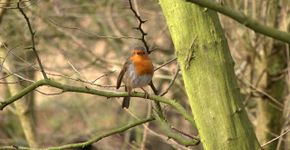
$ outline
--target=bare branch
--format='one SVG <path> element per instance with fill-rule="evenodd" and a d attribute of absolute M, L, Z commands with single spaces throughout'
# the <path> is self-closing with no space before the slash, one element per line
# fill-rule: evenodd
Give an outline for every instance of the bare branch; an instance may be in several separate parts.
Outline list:
<path fill-rule="evenodd" d="M 185 133 L 185 132 L 178 129 L 172 126 L 171 125 L 171 129 L 173 129 L 173 130 L 182 134 L 183 134 L 183 135 L 196 140 L 200 140 L 199 137 L 190 135 L 191 134 Z"/>
<path fill-rule="evenodd" d="M 165 63 L 154 69 L 154 71 L 156 71 L 163 67 L 176 60 L 178 59 L 176 58 L 174 58 L 170 60 Z"/>
<path fill-rule="evenodd" d="M 139 16 L 137 12 L 133 7 L 132 2 L 131 0 L 127 0 L 129 1 L 130 8 L 133 13 L 137 19 L 139 23 L 138 27 L 134 28 L 140 31 L 141 33 L 141 38 L 138 39 L 141 41 L 142 41 L 145 47 L 148 54 L 152 53 L 151 52 L 149 49 L 149 47 L 145 39 L 145 36 L 148 34 L 143 30 L 142 25 L 143 24 L 148 20 L 142 20 L 141 16 Z"/>
<path fill-rule="evenodd" d="M 272 103 L 276 105 L 273 105 L 277 107 L 276 108 L 280 110 L 282 107 L 283 109 L 283 104 L 278 100 L 266 92 L 258 88 L 250 83 L 247 82 L 243 80 L 238 78 L 238 80 L 239 80 L 250 87 L 251 88 L 255 90 L 261 94 L 265 96 L 270 99 Z"/>
<path fill-rule="evenodd" d="M 106 73 L 100 76 L 93 81 L 91 82 L 94 83 L 98 80 L 104 77 L 107 77 L 108 75 L 113 73 L 117 71 L 115 70 L 111 71 L 108 71 L 108 73 Z"/>
<path fill-rule="evenodd" d="M 27 24 L 31 35 L 32 49 L 36 57 L 41 71 L 44 78 L 45 79 L 47 79 L 47 76 L 44 70 L 40 59 L 38 55 L 37 51 L 35 47 L 35 32 L 34 32 L 30 23 L 29 19 L 21 7 L 20 4 L 21 1 L 19 0 L 18 4 L 17 2 L 17 7 L 23 16 Z"/>
<path fill-rule="evenodd" d="M 100 35 L 97 33 L 89 32 L 83 29 L 78 27 L 64 26 L 57 23 L 52 19 L 50 18 L 48 18 L 48 22 L 54 26 L 56 27 L 68 29 L 72 30 L 76 30 L 86 34 L 92 36 L 99 38 L 112 39 L 134 39 L 138 40 L 140 39 L 135 37 L 129 36 L 115 36 L 111 35 L 113 36 L 107 35 Z"/>
<path fill-rule="evenodd" d="M 277 137 L 261 145 L 261 147 L 264 147 L 269 144 L 281 138 L 285 135 L 290 132 L 290 129 L 289 129 Z"/>
<path fill-rule="evenodd" d="M 177 77 L 180 70 L 179 65 L 177 65 L 177 69 L 175 75 L 174 75 L 172 80 L 170 81 L 169 85 L 166 90 L 162 93 L 161 92 L 160 96 L 163 96 L 168 93 L 169 90 L 173 85 Z"/>

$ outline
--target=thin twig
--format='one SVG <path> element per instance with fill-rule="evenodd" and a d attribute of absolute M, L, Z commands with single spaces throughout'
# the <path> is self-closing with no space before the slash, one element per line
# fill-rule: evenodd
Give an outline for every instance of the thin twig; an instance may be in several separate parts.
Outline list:
<path fill-rule="evenodd" d="M 171 131 L 172 129 L 167 121 L 162 119 L 157 116 L 156 115 L 156 120 L 160 125 L 162 127 L 163 131 L 165 134 L 169 139 L 173 139 L 178 142 L 178 143 L 183 145 L 186 146 L 194 146 L 199 144 L 200 143 L 200 139 L 195 137 L 191 138 L 191 137 L 190 135 L 190 139 L 185 138 L 179 134 L 175 134 L 177 133 Z M 177 132 L 179 133 L 183 131 L 178 132 L 179 130 Z M 187 134 L 185 133 L 181 135 Z M 177 130 L 176 128 L 175 132 L 176 130 Z"/>
<path fill-rule="evenodd" d="M 154 71 L 156 71 L 163 67 L 164 66 L 165 66 L 170 63 L 178 59 L 176 58 L 174 58 L 161 65 L 154 69 Z"/>
<path fill-rule="evenodd" d="M 0 80 L 1 80 L 13 75 L 16 76 L 24 81 L 30 82 L 32 83 L 36 82 L 23 76 L 18 74 L 15 72 L 14 73 L 12 72 L 8 69 L 3 66 L 1 67 L 5 70 L 3 71 L 6 71 L 8 74 L 3 77 L 0 78 Z"/>
<path fill-rule="evenodd" d="M 47 76 L 44 70 L 40 59 L 36 49 L 35 46 L 35 32 L 34 32 L 30 23 L 29 19 L 23 10 L 20 5 L 21 0 L 19 0 L 18 4 L 17 2 L 17 7 L 23 16 L 27 24 L 31 35 L 32 49 L 36 57 L 41 71 L 44 78 L 45 79 L 47 79 Z"/>
<path fill-rule="evenodd" d="M 179 64 L 178 66 L 177 64 L 177 69 L 175 75 L 174 75 L 172 80 L 170 81 L 169 85 L 166 90 L 162 93 L 161 92 L 160 96 L 164 96 L 167 92 L 168 93 L 169 90 L 173 85 L 177 77 L 180 70 Z"/>
<path fill-rule="evenodd" d="M 106 73 L 100 76 L 90 83 L 94 83 L 98 80 L 104 77 L 107 77 L 108 75 L 113 73 L 117 71 L 115 70 L 111 70 L 113 71 L 108 71 L 108 73 Z"/>
<path fill-rule="evenodd" d="M 177 132 L 179 132 L 179 133 L 192 139 L 199 140 L 200 140 L 197 136 L 193 136 L 178 129 L 172 126 L 171 125 L 171 129 L 172 129 Z"/>
<path fill-rule="evenodd" d="M 116 72 L 114 71 L 115 70 L 111 71 L 102 75 L 101 76 L 97 78 L 92 81 L 88 81 L 83 79 L 77 78 L 72 78 L 72 77 L 60 74 L 58 74 L 47 72 L 48 75 L 59 77 L 62 77 L 69 80 L 80 82 L 91 85 L 100 87 L 111 88 L 115 88 L 115 85 L 106 85 L 96 84 L 95 82 L 100 79 L 109 75 L 110 74 Z"/>
<path fill-rule="evenodd" d="M 253 85 L 252 84 L 247 82 L 243 80 L 238 78 L 238 80 L 239 80 L 250 87 L 251 88 L 255 90 L 261 94 L 262 94 L 268 98 L 269 98 L 269 100 L 273 102 L 275 105 L 276 103 L 275 107 L 276 105 L 279 109 L 282 108 L 283 108 L 283 104 L 266 92 Z"/>
<path fill-rule="evenodd" d="M 158 133 L 150 128 L 149 126 L 146 126 L 146 124 L 143 124 L 143 127 L 147 129 L 151 135 L 155 136 L 159 138 L 164 142 L 169 144 L 176 149 L 185 150 L 190 150 L 190 149 L 183 145 L 179 144 L 181 142 L 178 142 L 173 139 L 168 139 L 168 137 L 160 133 Z M 134 118 L 140 120 L 140 118 L 138 117 L 128 109 L 125 109 L 126 112 Z"/>
<path fill-rule="evenodd" d="M 256 83 L 252 83 L 250 84 L 254 86 L 252 87 L 257 87 L 259 84 L 263 76 L 266 72 L 264 69 L 258 77 Z M 246 98 L 243 103 L 245 105 L 243 106 L 247 106 L 250 100 L 250 99 L 253 94 L 253 90 L 250 90 L 250 92 Z"/>
<path fill-rule="evenodd" d="M 138 39 L 141 41 L 142 41 L 145 47 L 148 54 L 152 53 L 151 52 L 149 49 L 149 47 L 145 39 L 145 36 L 148 34 L 143 30 L 142 25 L 143 24 L 148 20 L 142 20 L 141 15 L 140 17 L 134 8 L 133 7 L 132 2 L 131 0 L 127 0 L 129 1 L 130 8 L 132 12 L 133 12 L 139 23 L 138 27 L 134 28 L 140 31 L 141 33 L 141 38 Z"/>
<path fill-rule="evenodd" d="M 56 27 L 68 29 L 72 30 L 76 30 L 86 34 L 89 35 L 99 38 L 114 39 L 134 39 L 138 40 L 140 39 L 135 37 L 129 36 L 116 36 L 104 35 L 100 35 L 97 33 L 90 32 L 78 27 L 66 26 L 56 23 L 53 19 L 49 18 L 47 19 L 49 23 Z"/>
<path fill-rule="evenodd" d="M 0 47 L 2 46 L 7 50 L 8 50 L 7 54 L 2 58 L 3 60 L 1 63 L 0 68 L 0 72 L 2 72 L 3 67 L 6 60 L 10 53 L 18 47 L 20 45 L 18 45 L 13 48 L 9 49 L 5 43 L 0 43 L 1 44 Z"/>
<path fill-rule="evenodd" d="M 264 147 L 269 144 L 281 138 L 285 135 L 290 132 L 290 129 L 289 129 L 277 137 L 267 142 L 260 146 L 263 147 Z"/>

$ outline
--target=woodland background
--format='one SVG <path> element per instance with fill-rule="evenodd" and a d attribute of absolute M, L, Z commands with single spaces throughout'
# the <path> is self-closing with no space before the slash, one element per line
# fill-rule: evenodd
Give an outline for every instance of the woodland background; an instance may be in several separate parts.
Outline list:
<path fill-rule="evenodd" d="M 139 40 L 140 32 L 134 29 L 138 23 L 127 1 L 105 0 L 92 0 L 88 1 L 78 0 L 33 0 L 24 2 L 24 10 L 29 18 L 35 34 L 36 48 L 47 75 L 51 78 L 66 84 L 87 86 L 99 89 L 115 90 L 117 76 L 124 62 L 130 53 L 129 48 L 135 45 L 143 45 Z M 244 103 L 249 117 L 254 126 L 261 145 L 287 131 L 289 133 L 290 96 L 290 76 L 289 67 L 290 59 L 289 48 L 286 44 L 255 32 L 227 17 L 219 14 L 235 64 L 235 72 L 239 82 L 240 89 L 244 96 Z M 33 132 L 37 135 L 37 144 L 43 147 L 56 146 L 76 142 L 84 141 L 91 137 L 121 126 L 138 118 L 144 118 L 151 113 L 151 101 L 134 98 L 131 103 L 130 109 L 126 111 L 121 108 L 121 98 L 108 98 L 99 96 L 65 92 L 48 87 L 41 87 L 29 95 L 27 114 L 32 115 Z M 17 0 L 0 0 L 0 40 L 1 48 L 0 101 L 4 100 L 14 94 L 22 88 L 42 78 L 40 70 L 31 47 L 31 36 L 23 16 L 17 8 Z M 150 49 L 154 50 L 150 55 L 156 68 L 161 65 L 175 58 L 173 45 L 160 7 L 157 0 L 135 0 L 134 6 L 142 18 L 148 20 L 144 25 L 144 30 L 147 34 L 146 39 Z M 154 124 L 144 124 L 149 128 L 136 127 L 126 132 L 105 138 L 92 146 L 96 149 L 202 149 L 202 145 L 186 148 L 169 140 L 159 127 Z M 222 3 L 236 10 L 241 11 L 262 23 L 286 31 L 290 32 L 290 0 L 223 0 Z M 0 112 L 0 146 L 11 145 L 22 145 L 27 146 L 29 142 L 25 139 L 24 132 L 20 125 L 20 112 L 12 105 Z M 175 73 L 178 69 L 177 62 L 172 61 L 155 72 L 153 80 L 158 89 L 162 91 L 167 88 Z M 164 105 L 163 109 L 171 125 L 181 131 L 193 135 L 197 135 L 197 131 L 193 129 L 189 123 L 168 106 Z M 180 72 L 173 85 L 165 96 L 177 100 L 190 112 L 190 109 Z M 289 149 L 289 134 L 276 141 L 274 147 L 280 149 Z M 148 87 L 148 91 L 153 92 Z"/>

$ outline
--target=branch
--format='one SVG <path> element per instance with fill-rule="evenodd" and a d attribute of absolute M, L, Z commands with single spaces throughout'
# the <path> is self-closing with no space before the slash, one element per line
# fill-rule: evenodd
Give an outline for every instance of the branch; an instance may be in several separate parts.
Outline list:
<path fill-rule="evenodd" d="M 266 92 L 261 89 L 260 89 L 248 82 L 244 80 L 238 78 L 238 80 L 239 80 L 244 83 L 244 84 L 249 86 L 251 88 L 255 90 L 259 93 L 267 97 L 274 105 L 273 106 L 280 110 L 282 107 L 283 109 L 283 104 L 278 100 Z"/>
<path fill-rule="evenodd" d="M 159 95 L 162 96 L 163 96 L 168 93 L 169 89 L 172 87 L 177 77 L 180 70 L 179 64 L 178 66 L 177 64 L 177 69 L 175 74 L 174 74 L 173 78 L 170 82 L 167 88 L 164 92 Z"/>
<path fill-rule="evenodd" d="M 260 33 L 273 38 L 276 39 L 280 40 L 289 44 L 290 44 L 290 33 L 285 32 L 277 30 L 277 29 L 264 25 L 260 23 L 254 19 L 247 16 L 243 13 L 236 11 L 231 8 L 206 0 L 185 0 L 192 3 L 194 3 L 203 7 L 207 7 L 208 8 L 216 11 L 233 19 L 242 24 L 255 31 L 256 32 Z"/>
<path fill-rule="evenodd" d="M 175 134 L 177 133 L 173 132 L 171 127 L 170 127 L 168 122 L 162 118 L 160 118 L 157 116 L 156 115 L 156 119 L 160 125 L 164 132 L 166 136 L 170 139 L 172 139 L 182 145 L 187 146 L 194 146 L 199 144 L 200 143 L 200 139 L 199 138 L 190 136 L 189 138 L 185 138 L 185 137 L 180 135 L 180 134 Z M 183 135 L 185 134 L 183 133 L 181 134 Z"/>
<path fill-rule="evenodd" d="M 80 87 L 68 85 L 57 82 L 50 79 L 44 79 L 35 82 L 25 88 L 15 95 L 11 97 L 4 101 L 0 101 L 0 110 L 2 110 L 7 106 L 12 103 L 18 100 L 30 92 L 41 86 L 48 86 L 63 90 L 63 92 L 72 92 L 83 93 L 102 96 L 109 98 L 114 97 L 123 97 L 128 96 L 128 92 L 120 92 L 100 90 L 90 88 L 85 86 L 86 87 Z M 181 104 L 179 104 L 176 100 L 170 99 L 155 95 L 150 95 L 149 94 L 148 99 L 160 102 L 171 106 L 177 110 L 181 115 L 193 125 L 194 125 L 194 121 L 192 116 L 188 114 Z M 130 94 L 131 97 L 137 97 L 144 98 L 145 94 L 143 93 L 135 92 Z"/>
<path fill-rule="evenodd" d="M 156 113 L 159 117 L 164 119 L 165 121 L 165 117 L 163 112 L 162 109 L 160 102 L 156 101 L 154 102 L 154 106 L 156 109 L 155 108 L 156 112 Z M 155 95 L 158 95 L 159 93 L 157 89 L 155 87 L 152 81 L 149 83 L 149 84 L 153 91 Z"/>
<path fill-rule="evenodd" d="M 174 83 L 179 71 L 179 65 L 175 75 L 174 76 L 173 80 L 170 83 L 168 87 L 163 93 L 159 94 L 158 93 L 154 86 L 152 82 L 151 81 L 150 85 L 153 90 L 155 94 L 155 95 L 164 96 L 169 90 L 173 84 Z M 159 116 L 161 118 L 166 121 L 166 120 L 163 114 L 160 103 L 156 102 L 155 104 L 156 110 L 156 112 Z M 155 71 L 174 61 L 178 59 L 176 58 L 174 58 L 165 63 L 160 66 L 153 71 Z"/>
<path fill-rule="evenodd" d="M 23 10 L 20 5 L 20 0 L 19 1 L 17 4 L 17 7 L 23 16 L 27 24 L 31 35 L 32 49 L 36 57 L 41 71 L 44 78 L 45 79 L 47 79 L 47 76 L 44 70 L 40 59 L 36 49 L 35 46 L 35 32 L 34 32 L 30 23 L 29 19 Z"/>
<path fill-rule="evenodd" d="M 140 17 L 134 8 L 133 7 L 132 2 L 131 0 L 127 0 L 129 1 L 130 8 L 132 12 L 133 12 L 139 23 L 138 27 L 135 28 L 140 31 L 142 36 L 138 39 L 142 41 L 145 47 L 148 54 L 152 53 L 151 52 L 149 49 L 149 47 L 145 39 L 145 36 L 148 34 L 143 30 L 142 25 L 143 24 L 148 20 L 142 20 L 141 15 Z"/>
<path fill-rule="evenodd" d="M 267 142 L 260 146 L 263 147 L 264 147 L 269 144 L 281 138 L 285 135 L 290 132 L 290 129 L 289 129 L 277 137 Z"/>
<path fill-rule="evenodd" d="M 59 150 L 66 149 L 79 148 L 83 148 L 87 146 L 97 142 L 101 140 L 102 139 L 115 134 L 121 133 L 129 129 L 134 127 L 145 123 L 148 122 L 155 120 L 155 118 L 151 117 L 148 118 L 143 120 L 140 120 L 134 123 L 132 123 L 128 125 L 121 127 L 117 129 L 112 130 L 111 132 L 105 133 L 101 135 L 95 137 L 85 142 L 69 144 L 57 147 L 50 147 L 44 149 L 48 150 Z M 20 147 L 13 145 L 15 146 L 10 146 L 0 147 L 0 149 L 4 149 L 8 150 L 12 149 L 27 150 L 38 150 L 34 148 Z"/>
<path fill-rule="evenodd" d="M 161 65 L 154 69 L 154 71 L 156 71 L 163 67 L 176 60 L 178 59 L 176 57 L 172 59 Z"/>
<path fill-rule="evenodd" d="M 156 116 L 157 121 L 160 123 L 164 130 L 164 132 L 169 139 L 172 139 L 178 143 L 187 147 L 188 146 L 194 146 L 199 144 L 200 143 L 200 139 L 192 136 L 189 136 L 183 132 L 182 133 L 182 134 L 188 136 L 186 137 L 190 137 L 190 139 L 187 139 L 171 131 L 171 129 L 169 125 L 169 123 L 164 116 L 163 112 L 162 111 L 160 103 L 157 101 L 155 101 L 156 114 L 155 112 L 154 115 L 155 116 Z M 167 89 L 163 93 L 159 94 L 158 93 L 154 86 L 152 82 L 149 84 L 153 90 L 156 95 L 161 96 L 165 95 L 169 90 L 173 84 L 180 70 L 179 67 L 179 65 L 177 65 L 177 69 L 175 74 Z M 179 131 L 180 130 L 175 129 L 175 131 Z M 182 132 L 178 132 L 180 133 Z"/>
<path fill-rule="evenodd" d="M 60 23 L 58 23 L 54 20 L 50 18 L 44 18 L 47 19 L 48 23 L 49 23 L 55 27 L 60 28 L 72 30 L 79 31 L 87 35 L 89 35 L 89 37 L 93 37 L 109 39 L 132 39 L 139 40 L 139 38 L 134 37 L 130 36 L 126 36 L 122 35 L 121 36 L 109 35 L 100 35 L 99 33 L 91 32 L 88 31 L 84 29 L 74 26 L 65 26 Z M 68 34 L 63 32 L 63 30 L 58 30 L 64 33 L 65 34 Z"/>
<path fill-rule="evenodd" d="M 178 129 L 172 126 L 170 128 L 175 131 L 183 135 L 196 140 L 200 140 L 198 136 L 193 136 L 187 133 L 185 133 L 185 132 Z"/>

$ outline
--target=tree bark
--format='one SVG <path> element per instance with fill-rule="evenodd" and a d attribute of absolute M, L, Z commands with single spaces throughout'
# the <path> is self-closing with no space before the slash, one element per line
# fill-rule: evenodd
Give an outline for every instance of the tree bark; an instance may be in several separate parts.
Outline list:
<path fill-rule="evenodd" d="M 225 38 L 216 12 L 198 6 L 181 0 L 159 0 L 170 31 L 173 42 L 175 46 L 177 58 L 180 65 L 185 86 L 189 101 L 204 149 L 211 150 L 247 150 L 249 149 L 254 150 L 260 147 L 251 124 L 243 107 L 241 101 L 241 96 L 233 69 L 234 63 L 231 57 L 227 43 Z"/>

